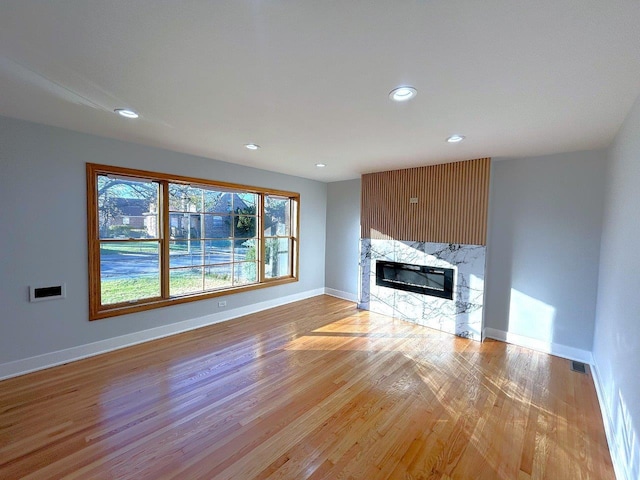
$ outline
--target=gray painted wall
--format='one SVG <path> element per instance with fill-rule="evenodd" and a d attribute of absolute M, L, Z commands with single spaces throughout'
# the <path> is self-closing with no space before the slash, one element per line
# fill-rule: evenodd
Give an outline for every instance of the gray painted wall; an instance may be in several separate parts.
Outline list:
<path fill-rule="evenodd" d="M 347 293 L 357 299 L 359 279 L 358 271 L 359 253 L 360 219 L 361 184 L 360 179 L 329 183 L 327 187 L 327 218 L 325 287 Z"/>
<path fill-rule="evenodd" d="M 596 303 L 598 265 L 606 170 L 605 151 L 589 151 L 522 159 L 493 161 L 492 168 L 487 263 L 487 278 L 485 326 L 538 340 L 590 351 L 592 346 Z"/>
<path fill-rule="evenodd" d="M 639 97 L 609 150 L 609 179 L 606 197 L 601 248 L 598 297 L 593 353 L 606 409 L 609 413 L 610 430 L 614 433 L 614 449 L 612 453 L 618 464 L 626 467 L 628 480 L 640 478 L 640 376 L 638 369 L 640 361 L 640 250 L 636 245 L 640 239 L 640 104 Z"/>
<path fill-rule="evenodd" d="M 227 310 L 324 287 L 324 273 L 327 187 L 324 183 L 138 145 L 0 117 L 0 335 L 0 363 L 21 359 L 219 312 L 216 298 L 91 322 L 88 321 L 88 295 L 85 162 L 115 165 L 293 191 L 301 193 L 300 252 L 300 282 L 227 296 Z M 27 289 L 30 284 L 50 285 L 59 282 L 67 282 L 67 299 L 29 304 Z"/>

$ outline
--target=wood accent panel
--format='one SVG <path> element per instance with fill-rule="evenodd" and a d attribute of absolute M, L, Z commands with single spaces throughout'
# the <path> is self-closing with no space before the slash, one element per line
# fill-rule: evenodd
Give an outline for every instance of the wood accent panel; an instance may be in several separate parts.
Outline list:
<path fill-rule="evenodd" d="M 368 174 L 362 175 L 361 234 L 362 238 L 486 245 L 490 168 L 490 157 L 460 162 Z M 410 204 L 411 197 L 418 197 L 418 204 Z"/>
<path fill-rule="evenodd" d="M 352 303 L 324 295 L 231 321 L 0 382 L 0 478 L 5 479 L 160 479 L 415 479 L 584 479 L 615 480 L 592 377 L 570 371 L 569 361 L 497 341 L 475 342 L 356 308 Z"/>

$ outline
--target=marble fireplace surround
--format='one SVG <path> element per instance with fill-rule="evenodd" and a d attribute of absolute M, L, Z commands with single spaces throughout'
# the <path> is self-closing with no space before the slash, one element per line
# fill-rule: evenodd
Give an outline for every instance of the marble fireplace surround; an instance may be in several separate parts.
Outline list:
<path fill-rule="evenodd" d="M 362 238 L 360 242 L 360 288 L 358 308 L 399 318 L 456 335 L 478 341 L 482 340 L 485 265 L 486 246 L 475 245 L 401 241 L 390 239 L 374 239 Z M 381 260 L 454 269 L 454 294 L 452 300 L 399 290 L 376 285 L 376 260 Z"/>

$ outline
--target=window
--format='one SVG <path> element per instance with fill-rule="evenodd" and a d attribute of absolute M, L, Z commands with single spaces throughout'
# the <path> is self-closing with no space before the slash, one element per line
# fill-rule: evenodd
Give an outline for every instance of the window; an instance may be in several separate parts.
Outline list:
<path fill-rule="evenodd" d="M 298 217 L 299 194 L 115 167 L 87 164 L 90 303 L 91 320 L 289 282 L 297 281 Z"/>
<path fill-rule="evenodd" d="M 291 220 L 292 202 L 290 198 L 267 194 L 265 197 L 264 222 L 265 260 L 265 278 L 274 278 L 291 275 L 291 255 L 294 237 L 291 232 Z"/>

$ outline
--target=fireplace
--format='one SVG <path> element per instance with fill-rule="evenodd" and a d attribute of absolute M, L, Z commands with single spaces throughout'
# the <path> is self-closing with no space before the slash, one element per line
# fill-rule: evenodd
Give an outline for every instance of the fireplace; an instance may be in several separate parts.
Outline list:
<path fill-rule="evenodd" d="M 360 271 L 361 279 L 358 308 L 397 318 L 481 342 L 484 298 L 485 246 L 480 245 L 401 241 L 393 239 L 378 239 L 362 238 L 360 245 Z M 405 268 L 395 268 L 404 264 Z"/>
<path fill-rule="evenodd" d="M 376 260 L 376 285 L 380 286 L 448 299 L 453 299 L 453 284 L 454 270 L 449 268 L 427 266 L 380 260 Z"/>

